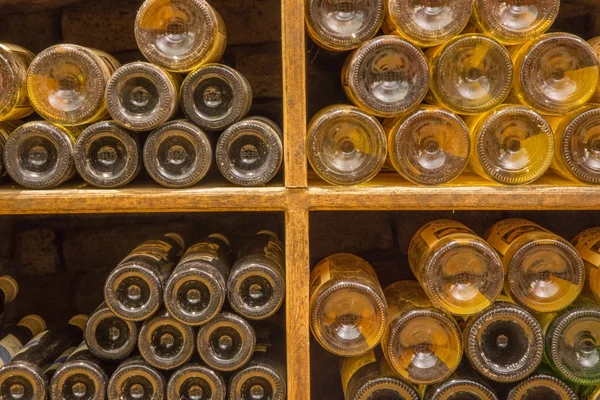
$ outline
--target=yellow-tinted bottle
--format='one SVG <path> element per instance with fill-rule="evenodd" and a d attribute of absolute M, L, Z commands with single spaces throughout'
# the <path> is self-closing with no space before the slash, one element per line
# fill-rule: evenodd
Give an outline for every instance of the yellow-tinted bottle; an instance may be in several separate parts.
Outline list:
<path fill-rule="evenodd" d="M 577 36 L 566 33 L 549 33 L 510 50 L 514 65 L 515 76 L 511 100 L 531 107 L 543 115 L 552 115 L 561 116 L 586 104 L 594 94 L 598 85 L 599 65 L 598 58 L 590 45 Z"/>
<path fill-rule="evenodd" d="M 469 117 L 466 121 L 471 134 L 472 155 L 469 162 L 470 169 L 479 175 L 497 183 L 515 185 L 531 183 L 542 176 L 548 169 L 552 162 L 554 146 L 554 138 L 552 130 L 544 118 L 532 109 L 525 106 L 513 105 L 503 105 L 477 116 Z"/>
<path fill-rule="evenodd" d="M 556 376 L 551 372 L 541 368 L 541 373 L 537 373 L 525 379 L 518 383 L 509 391 L 507 400 L 535 400 L 539 399 L 550 400 L 578 400 L 577 396 L 570 386 Z"/>
<path fill-rule="evenodd" d="M 586 276 L 584 290 L 586 295 L 600 304 L 600 228 L 597 227 L 586 230 L 577 235 L 572 241 L 572 243 L 581 257 L 584 263 L 586 271 Z"/>
<path fill-rule="evenodd" d="M 585 273 L 583 262 L 576 250 L 569 242 L 557 235 L 528 220 L 516 218 L 501 221 L 492 226 L 486 234 L 486 240 L 502 257 L 505 276 L 505 289 L 512 299 L 531 311 L 542 313 L 558 311 L 566 307 L 574 301 L 583 288 Z"/>
<path fill-rule="evenodd" d="M 5 43 L 0 43 L 0 121 L 5 121 L 23 118 L 33 113 L 33 109 L 28 98 L 27 87 L 27 70 L 35 55 L 28 50 L 19 46 Z"/>
<path fill-rule="evenodd" d="M 462 120 L 450 111 L 440 107 L 423 105 L 414 112 L 406 116 L 385 121 L 384 128 L 388 135 L 388 160 L 396 171 L 406 179 L 414 183 L 425 185 L 436 185 L 450 182 L 462 172 L 468 163 L 470 152 L 470 137 L 468 129 Z"/>
<path fill-rule="evenodd" d="M 376 346 L 382 337 L 387 321 L 387 304 L 376 274 L 372 267 L 365 260 L 351 254 L 342 253 L 330 256 L 322 260 L 312 271 L 310 279 L 310 327 L 315 338 L 325 349 L 334 354 L 349 357 L 362 354 Z"/>
<path fill-rule="evenodd" d="M 0 122 L 0 178 L 6 176 L 7 174 L 4 162 L 4 156 L 3 156 L 5 144 L 11 132 L 15 130 L 18 127 L 24 123 L 18 119 L 13 121 L 8 121 Z"/>
<path fill-rule="evenodd" d="M 477 313 L 491 305 L 499 295 L 502 289 L 503 277 L 501 261 L 495 251 L 481 238 L 460 222 L 449 220 L 436 220 L 426 224 L 416 232 L 410 243 L 408 256 L 411 269 L 427 295 L 434 305 L 456 315 L 469 315 Z"/>
<path fill-rule="evenodd" d="M 351 185 L 363 183 L 372 179 L 384 165 L 387 151 L 387 143 L 384 130 L 381 125 L 375 118 L 356 107 L 345 105 L 333 105 L 322 110 L 311 119 L 308 128 L 307 147 L 308 159 L 315 172 L 323 179 L 331 184 L 342 185 Z"/>
<path fill-rule="evenodd" d="M 486 34 L 494 38 L 504 45 L 515 45 L 538 37 L 548 30 L 556 18 L 559 12 L 560 0 L 508 0 L 504 1 L 484 0 L 475 0 L 473 17 L 479 29 Z"/>
<path fill-rule="evenodd" d="M 461 361 L 463 348 L 462 339 L 459 328 L 456 322 L 448 313 L 435 308 L 419 284 L 414 281 L 400 281 L 391 285 L 384 290 L 385 297 L 388 304 L 388 318 L 389 324 L 386 328 L 381 344 L 385 356 L 389 364 L 395 372 L 408 381 L 418 384 L 429 384 L 441 381 L 449 377 L 456 369 Z"/>
<path fill-rule="evenodd" d="M 513 78 L 513 69 L 510 56 L 506 49 L 492 38 L 478 34 L 464 34 L 454 38 L 440 46 L 430 48 L 425 53 L 431 65 L 431 84 L 430 91 L 426 98 L 427 103 L 440 104 L 458 114 L 477 114 L 491 109 L 502 103 L 509 94 Z"/>
<path fill-rule="evenodd" d="M 421 47 L 428 47 L 442 44 L 456 36 L 466 27 L 472 12 L 472 0 L 445 0 L 441 1 L 421 0 L 387 0 L 385 4 L 385 17 L 383 29 L 386 34 L 395 34 Z"/>

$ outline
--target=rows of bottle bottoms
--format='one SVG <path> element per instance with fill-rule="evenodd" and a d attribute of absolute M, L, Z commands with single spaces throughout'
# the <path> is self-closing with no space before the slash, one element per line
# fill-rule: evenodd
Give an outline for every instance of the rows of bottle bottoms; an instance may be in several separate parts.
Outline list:
<path fill-rule="evenodd" d="M 325 350 L 342 357 L 340 373 L 346 400 L 370 399 L 378 393 L 389 393 L 389 398 L 438 400 L 455 398 L 459 393 L 472 392 L 470 399 L 577 399 L 577 391 L 583 400 L 600 399 L 600 228 L 589 229 L 576 236 L 571 243 L 529 220 L 514 218 L 501 221 L 492 226 L 483 239 L 462 223 L 451 220 L 438 220 L 427 223 L 414 234 L 408 249 L 408 263 L 417 281 L 398 281 L 383 289 L 373 268 L 364 260 L 354 255 L 343 253 L 326 257 L 313 268 L 310 279 L 310 325 L 314 338 Z"/>
<path fill-rule="evenodd" d="M 341 83 L 352 105 L 331 105 L 315 115 L 308 125 L 307 154 L 314 171 L 327 182 L 340 185 L 360 184 L 370 180 L 386 165 L 406 179 L 420 185 L 436 185 L 450 182 L 467 169 L 495 183 L 510 185 L 532 183 L 550 168 L 569 179 L 594 184 L 600 183 L 600 104 L 599 70 L 600 37 L 588 41 L 568 33 L 546 33 L 558 15 L 560 0 L 530 0 L 513 4 L 504 1 L 464 0 L 432 2 L 425 1 L 377 0 L 354 2 L 325 2 L 308 0 L 306 11 L 307 32 L 318 45 L 330 51 L 350 51 L 341 72 Z M 382 26 L 384 35 L 375 36 Z"/>
<path fill-rule="evenodd" d="M 123 187 L 137 176 L 142 166 L 157 183 L 170 188 L 180 188 L 195 185 L 206 176 L 212 164 L 216 164 L 223 176 L 233 184 L 243 186 L 261 186 L 272 180 L 280 169 L 283 157 L 282 130 L 271 119 L 256 116 L 245 118 L 252 106 L 252 89 L 247 79 L 235 69 L 219 63 L 226 46 L 226 28 L 219 14 L 204 0 L 184 0 L 174 9 L 167 0 L 146 0 L 140 8 L 135 25 L 135 34 L 140 50 L 150 62 L 135 62 L 122 65 L 112 56 L 102 51 L 69 44 L 55 45 L 35 55 L 28 50 L 12 44 L 0 44 L 0 176 L 7 174 L 21 186 L 34 189 L 53 188 L 72 178 L 77 172 L 90 185 L 103 188 Z M 45 121 L 21 122 L 36 111 Z"/>
<path fill-rule="evenodd" d="M 281 400 L 286 398 L 285 343 L 277 312 L 283 303 L 285 291 L 285 263 L 283 245 L 273 232 L 260 231 L 240 249 L 234 263 L 228 239 L 220 234 L 213 234 L 187 248 L 182 237 L 174 233 L 165 234 L 162 238 L 141 243 L 109 274 L 104 286 L 105 301 L 89 316 L 80 314 L 59 328 L 46 329 L 46 322 L 38 315 L 28 315 L 16 324 L 3 326 L 0 331 L 0 394 L 4 399 L 85 399 L 89 400 L 116 399 L 264 399 Z M 0 295 L 3 305 L 16 297 L 18 286 L 12 277 L 0 277 Z"/>

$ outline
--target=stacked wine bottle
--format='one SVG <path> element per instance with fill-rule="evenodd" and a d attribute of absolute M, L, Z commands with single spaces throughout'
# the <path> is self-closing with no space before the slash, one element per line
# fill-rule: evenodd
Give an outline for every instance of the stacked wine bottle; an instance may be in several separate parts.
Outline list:
<path fill-rule="evenodd" d="M 408 250 L 408 262 L 415 277 L 413 281 L 398 281 L 382 289 L 375 271 L 366 261 L 352 254 L 336 254 L 323 259 L 312 271 L 310 281 L 310 325 L 315 339 L 324 349 L 343 358 L 339 367 L 345 400 L 364 400 L 376 398 L 383 392 L 388 399 L 433 399 L 528 400 L 537 399 L 598 400 L 600 393 L 600 228 L 587 229 L 570 242 L 529 220 L 514 218 L 495 223 L 483 238 L 458 221 L 440 220 L 429 222 L 414 234 Z"/>
<path fill-rule="evenodd" d="M 0 177 L 7 175 L 23 187 L 34 189 L 54 188 L 78 174 L 90 185 L 102 188 L 119 188 L 131 182 L 139 173 L 143 165 L 150 176 L 163 187 L 176 188 L 193 186 L 205 178 L 214 163 L 229 182 L 242 186 L 261 186 L 272 180 L 282 165 L 282 132 L 275 122 L 262 116 L 246 117 L 252 105 L 252 89 L 247 79 L 239 71 L 218 62 L 224 54 L 227 39 L 226 28 L 219 14 L 204 0 L 187 0 L 178 2 L 177 11 L 165 0 L 146 0 L 139 10 L 135 26 L 135 34 L 140 51 L 150 62 L 135 62 L 122 65 L 112 56 L 102 51 L 69 44 L 55 45 L 36 55 L 20 46 L 0 43 Z M 25 122 L 20 120 L 35 113 L 44 119 Z"/>
<path fill-rule="evenodd" d="M 307 153 L 312 169 L 330 184 L 350 185 L 368 182 L 384 167 L 395 171 L 410 182 L 421 185 L 437 185 L 451 182 L 466 169 L 496 184 L 515 185 L 534 182 L 550 168 L 568 179 L 589 184 L 600 184 L 600 144 L 596 132 L 600 126 L 600 91 L 598 86 L 600 37 L 588 41 L 568 33 L 546 33 L 557 17 L 560 0 L 534 0 L 513 2 L 478 0 L 415 1 L 397 0 L 373 0 L 354 2 L 327 2 L 308 0 L 306 10 L 307 31 L 316 44 L 329 51 L 350 51 L 342 70 L 342 85 L 352 105 L 339 104 L 326 107 L 313 117 L 308 126 Z M 385 35 L 376 36 L 381 27 Z"/>
<path fill-rule="evenodd" d="M 109 274 L 104 286 L 104 302 L 90 315 L 76 315 L 63 327 L 47 330 L 43 319 L 34 315 L 26 316 L 16 325 L 8 325 L 0 330 L 0 397 L 17 400 L 46 399 L 85 399 L 89 400 L 118 399 L 152 400 L 169 399 L 195 399 L 282 400 L 286 398 L 285 343 L 278 311 L 283 303 L 285 292 L 285 261 L 283 244 L 272 231 L 260 231 L 240 249 L 234 263 L 228 239 L 222 234 L 213 234 L 187 248 L 182 237 L 174 232 L 140 244 Z M 6 303 L 16 296 L 14 279 L 0 276 L 0 292 Z"/>

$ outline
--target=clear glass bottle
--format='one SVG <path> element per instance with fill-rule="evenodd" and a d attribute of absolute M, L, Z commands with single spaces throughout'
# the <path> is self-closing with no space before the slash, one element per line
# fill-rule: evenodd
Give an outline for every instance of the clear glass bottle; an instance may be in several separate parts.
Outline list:
<path fill-rule="evenodd" d="M 406 400 L 420 400 L 418 393 L 412 385 L 401 378 L 390 368 L 385 359 L 376 351 L 370 350 L 364 354 L 353 357 L 343 359 L 340 364 L 340 373 L 344 395 L 344 400 L 370 400 L 383 399 Z"/>
<path fill-rule="evenodd" d="M 45 121 L 36 121 L 23 124 L 12 132 L 6 142 L 4 150 L 4 162 L 8 173 L 15 182 L 28 189 L 48 189 L 56 187 L 74 177 L 76 172 L 73 156 L 73 151 L 76 140 L 82 131 L 82 127 L 64 127 Z"/>
<path fill-rule="evenodd" d="M 389 308 L 388 315 L 389 323 L 386 327 L 381 343 L 384 355 L 392 369 L 403 378 L 415 384 L 429 384 L 441 381 L 449 377 L 457 368 L 462 358 L 463 343 L 459 328 L 455 320 L 445 311 L 435 308 L 418 283 L 414 281 L 399 281 L 387 287 L 384 292 Z"/>
<path fill-rule="evenodd" d="M 108 378 L 104 369 L 102 362 L 98 359 L 88 350 L 87 346 L 84 341 L 77 349 L 72 352 L 63 365 L 58 368 L 51 379 L 49 390 L 51 399 L 56 400 L 72 400 L 76 399 L 87 400 L 104 400 Z"/>
<path fill-rule="evenodd" d="M 5 364 L 33 338 L 46 329 L 46 324 L 43 318 L 35 314 L 31 314 L 24 317 L 16 324 L 12 325 L 13 324 L 6 325 L 0 329 L 0 367 Z"/>
<path fill-rule="evenodd" d="M 247 321 L 233 313 L 224 312 L 218 315 L 199 329 L 197 337 L 197 349 L 201 359 L 207 366 L 219 371 L 233 371 L 238 369 L 245 365 L 251 358 L 256 346 L 256 335 L 254 329 Z"/>
<path fill-rule="evenodd" d="M 363 43 L 373 37 L 379 30 L 382 24 L 384 15 L 384 0 L 305 0 L 305 14 L 307 31 L 310 37 L 320 46 L 331 51 L 347 51 L 358 47 Z"/>
<path fill-rule="evenodd" d="M 223 55 L 227 42 L 226 27 L 219 13 L 204 0 L 146 0 L 139 9 L 135 24 L 135 36 L 139 47 L 144 56 L 152 63 L 174 72 L 188 72 L 204 64 L 218 61 Z"/>
<path fill-rule="evenodd" d="M 387 148 L 387 142 L 384 130 L 381 125 L 375 118 L 356 107 L 345 105 L 334 105 L 325 108 L 315 115 L 311 120 L 308 127 L 307 146 L 308 159 L 313 169 L 321 178 L 329 183 L 337 185 L 353 185 L 367 182 L 376 176 L 385 163 Z"/>
<path fill-rule="evenodd" d="M 431 65 L 431 82 L 430 91 L 426 99 L 428 103 L 441 105 L 456 113 L 469 115 L 478 114 L 496 107 L 504 101 L 509 94 L 513 79 L 513 68 L 510 56 L 506 49 L 492 38 L 478 34 L 464 34 L 454 38 L 440 46 L 430 48 L 425 53 Z"/>
<path fill-rule="evenodd" d="M 599 65 L 599 60 L 592 47 L 579 37 L 568 33 L 548 33 L 511 50 L 515 73 L 511 100 L 523 104 L 528 105 L 543 115 L 550 115 L 561 116 L 586 104 L 594 94 L 598 85 Z"/>
<path fill-rule="evenodd" d="M 582 259 L 586 270 L 586 274 L 584 290 L 585 295 L 600 304 L 600 227 L 594 227 L 586 230 L 577 235 L 572 241 L 573 245 Z"/>
<path fill-rule="evenodd" d="M 106 100 L 108 112 L 114 120 L 124 127 L 134 131 L 147 131 L 152 130 L 172 119 L 178 109 L 178 96 L 182 79 L 179 75 L 173 74 L 155 65 L 145 62 L 134 62 L 121 66 L 111 77 L 106 88 Z"/>
<path fill-rule="evenodd" d="M 27 70 L 35 55 L 27 49 L 16 45 L 4 43 L 0 43 L 0 76 L 3 76 L 0 80 L 0 121 L 6 121 L 24 118 L 30 115 L 34 112 L 29 100 L 27 90 Z"/>
<path fill-rule="evenodd" d="M 275 359 L 269 350 L 269 345 L 262 346 L 257 344 L 256 349 L 252 358 L 243 368 L 235 372 L 230 378 L 228 391 L 230 400 L 285 400 L 287 388 L 286 383 L 286 371 L 284 366 Z"/>
<path fill-rule="evenodd" d="M 576 181 L 592 184 L 600 184 L 600 106 L 591 104 L 582 107 L 562 117 L 554 118 L 550 117 L 546 118 L 553 129 L 555 137 L 555 143 L 554 156 L 551 168 L 563 177 Z"/>
<path fill-rule="evenodd" d="M 161 185 L 168 188 L 183 188 L 191 186 L 197 183 L 205 177 L 212 163 L 213 157 L 212 145 L 208 137 L 202 130 L 186 120 L 176 120 L 167 123 L 153 131 L 148 137 L 145 143 L 143 157 L 145 168 L 152 178 Z"/>
<path fill-rule="evenodd" d="M 231 183 L 241 186 L 259 186 L 264 185 L 273 179 L 279 171 L 283 158 L 283 134 L 281 130 L 273 121 L 260 117 L 250 117 L 234 124 L 221 134 L 217 143 L 215 152 L 217 165 L 223 176 Z"/>
<path fill-rule="evenodd" d="M 106 86 L 111 76 L 120 65 L 118 61 L 108 54 L 101 51 L 71 44 L 60 44 L 49 48 L 39 53 L 31 63 L 28 71 L 27 88 L 30 101 L 36 112 L 49 121 L 66 126 L 88 124 L 101 120 L 107 116 L 105 97 Z"/>
<path fill-rule="evenodd" d="M 18 127 L 24 123 L 18 119 L 13 121 L 3 121 L 5 122 L 0 121 L 0 179 L 7 175 L 6 169 L 4 163 L 4 158 L 3 154 L 6 141 L 11 133 Z"/>
<path fill-rule="evenodd" d="M 208 322 L 220 312 L 225 301 L 228 277 L 231 267 L 229 240 L 222 234 L 212 234 L 201 241 L 189 247 L 165 285 L 164 298 L 165 305 L 171 317 L 186 325 L 199 326 Z"/>
<path fill-rule="evenodd" d="M 420 391 L 423 393 L 422 400 L 500 400 L 494 389 L 483 379 L 473 371 L 462 365 L 461 365 L 457 371 L 449 378 L 445 381 L 424 387 L 420 387 Z"/>
<path fill-rule="evenodd" d="M 585 269 L 581 258 L 574 247 L 566 240 L 536 224 L 528 220 L 516 218 L 512 218 L 498 222 L 489 229 L 486 235 L 486 240 L 498 253 L 502 259 L 505 276 L 505 292 L 519 304 L 531 311 L 542 313 L 553 312 L 563 309 L 573 302 L 582 290 L 585 276 Z"/>
<path fill-rule="evenodd" d="M 246 318 L 254 320 L 260 320 L 268 318 L 277 312 L 283 303 L 286 291 L 285 276 L 285 259 L 284 246 L 277 235 L 271 231 L 261 230 L 241 248 L 238 254 L 227 283 L 227 293 L 230 305 L 235 312 Z"/>
<path fill-rule="evenodd" d="M 473 7 L 472 0 L 445 0 L 441 1 L 421 0 L 391 0 L 385 2 L 385 17 L 383 29 L 386 34 L 395 34 L 420 47 L 429 47 L 442 44 L 460 34 L 467 25 L 471 16 Z"/>
<path fill-rule="evenodd" d="M 137 246 L 129 255 L 125 257 L 106 279 L 104 287 L 104 294 L 105 302 L 114 314 L 123 319 L 131 321 L 142 321 L 153 315 L 161 306 L 163 302 L 163 288 L 174 267 L 185 250 L 185 241 L 181 236 L 175 233 L 167 233 L 159 239 L 146 241 Z"/>
<path fill-rule="evenodd" d="M 492 37 L 504 45 L 516 45 L 536 38 L 545 33 L 553 23 L 559 13 L 560 0 L 504 0 L 500 1 L 480 0 L 475 0 L 473 17 L 479 29 L 487 35 Z"/>
<path fill-rule="evenodd" d="M 554 147 L 554 136 L 551 128 L 542 116 L 533 110 L 525 106 L 513 105 L 502 105 L 492 110 L 466 119 L 471 135 L 472 155 L 469 162 L 469 166 L 471 170 L 481 176 L 497 183 L 514 185 L 531 183 L 541 177 L 548 169 L 552 162 Z"/>
<path fill-rule="evenodd" d="M 248 113 L 252 104 L 252 89 L 247 79 L 238 71 L 226 65 L 213 63 L 201 67 L 195 70 L 186 77 L 182 84 L 180 100 L 182 109 L 188 119 L 203 129 L 210 131 L 219 131 L 240 120 Z"/>
<path fill-rule="evenodd" d="M 396 36 L 390 35 L 383 35 L 370 40 L 348 56 L 342 70 L 342 84 L 349 99 L 357 106 L 374 115 L 381 117 L 391 117 L 412 111 L 422 102 L 428 91 L 430 75 L 428 62 L 422 51 L 410 43 Z"/>
<path fill-rule="evenodd" d="M 539 316 L 545 333 L 545 356 L 548 363 L 562 378 L 579 385 L 600 385 L 600 306 L 592 300 L 581 296 L 571 305 L 555 314 L 545 314 Z"/>
<path fill-rule="evenodd" d="M 138 335 L 138 326 L 135 322 L 124 320 L 116 316 L 104 302 L 92 313 L 86 326 L 84 337 L 89 350 L 93 354 L 100 359 L 110 361 L 116 361 L 126 359 L 136 347 Z"/>
<path fill-rule="evenodd" d="M 385 121 L 384 128 L 388 134 L 388 159 L 396 171 L 406 179 L 414 183 L 424 185 L 437 185 L 450 182 L 462 172 L 468 163 L 470 152 L 470 137 L 469 130 L 461 119 L 451 112 L 440 107 L 423 105 L 413 113 L 396 119 Z"/>
<path fill-rule="evenodd" d="M 107 389 L 107 395 L 108 399 L 115 399 L 156 400 L 163 400 L 165 397 L 164 392 L 166 384 L 164 378 L 161 373 L 152 367 L 139 356 L 128 359 L 122 362 L 112 376 L 109 381 Z"/>
<path fill-rule="evenodd" d="M 225 381 L 221 375 L 206 367 L 196 363 L 186 365 L 175 371 L 168 381 L 166 395 L 168 399 L 193 400 L 225 400 L 226 396 L 227 388 Z"/>
<path fill-rule="evenodd" d="M 478 313 L 491 305 L 501 293 L 503 282 L 503 274 L 501 260 L 493 249 L 480 237 L 460 222 L 449 220 L 436 220 L 426 224 L 416 232 L 410 243 L 408 256 L 411 269 L 434 306 L 441 308 L 453 314 L 466 316 Z"/>
<path fill-rule="evenodd" d="M 150 365 L 163 370 L 171 370 L 182 366 L 190 360 L 194 352 L 194 332 L 192 327 L 182 323 L 170 317 L 166 310 L 162 310 L 152 317 L 145 321 L 140 330 L 138 341 L 138 347 L 140 354 Z"/>
<path fill-rule="evenodd" d="M 142 161 L 142 149 L 137 136 L 124 129 L 114 121 L 101 121 L 86 128 L 77 139 L 74 148 L 74 160 L 78 174 L 90 185 L 101 188 L 118 188 L 127 185 L 140 173 Z"/>
<path fill-rule="evenodd" d="M 384 332 L 387 322 L 387 304 L 376 274 L 371 265 L 361 258 L 351 254 L 341 253 L 332 255 L 322 260 L 313 270 L 310 277 L 310 327 L 315 338 L 325 349 L 334 354 L 347 357 L 359 355 L 364 353 L 378 344 Z"/>
<path fill-rule="evenodd" d="M 564 382 L 551 373 L 545 371 L 533 375 L 515 385 L 508 394 L 507 400 L 535 400 L 539 399 L 550 400 L 579 400 L 574 391 Z"/>
<path fill-rule="evenodd" d="M 543 358 L 544 338 L 541 326 L 532 314 L 514 303 L 511 299 L 505 296 L 500 296 L 498 300 L 490 307 L 479 314 L 469 318 L 463 330 L 463 335 L 465 342 L 465 355 L 475 369 L 487 379 L 502 383 L 519 381 L 530 375 L 539 367 Z"/>

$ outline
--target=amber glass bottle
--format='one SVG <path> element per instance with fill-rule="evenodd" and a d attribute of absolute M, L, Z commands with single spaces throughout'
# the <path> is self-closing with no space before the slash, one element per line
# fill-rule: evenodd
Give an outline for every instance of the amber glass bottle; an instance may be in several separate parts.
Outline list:
<path fill-rule="evenodd" d="M 572 242 L 583 261 L 585 266 L 586 272 L 585 286 L 584 289 L 587 296 L 593 299 L 600 305 L 600 228 L 596 227 L 597 228 L 591 228 L 582 232 L 575 237 Z"/>
<path fill-rule="evenodd" d="M 33 113 L 33 109 L 29 101 L 27 90 L 27 70 L 35 55 L 28 50 L 19 46 L 5 43 L 0 43 L 0 76 L 3 76 L 0 80 L 0 121 L 6 121 L 24 118 Z"/>

